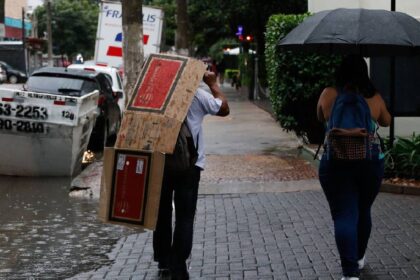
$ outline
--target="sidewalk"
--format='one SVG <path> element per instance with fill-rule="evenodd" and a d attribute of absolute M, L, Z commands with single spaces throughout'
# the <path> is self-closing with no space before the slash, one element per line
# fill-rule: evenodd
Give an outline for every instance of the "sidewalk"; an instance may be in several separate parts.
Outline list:
<path fill-rule="evenodd" d="M 293 135 L 285 133 L 266 112 L 246 100 L 245 96 L 230 88 L 223 88 L 227 92 L 232 114 L 226 118 L 208 118 L 204 126 L 206 150 L 209 155 L 206 169 L 202 174 L 195 226 L 194 242 L 190 265 L 190 275 L 192 279 L 340 279 L 340 268 L 333 233 L 333 228 L 327 204 L 316 177 L 316 170 L 307 162 L 298 156 L 297 148 L 300 144 Z M 361 279 L 420 279 L 420 197 L 381 193 L 373 208 L 373 218 L 374 226 L 367 256 L 367 265 Z M 157 265 L 153 262 L 152 239 L 151 231 L 122 237 L 108 256 L 113 263 L 75 276 L 69 279 L 159 279 Z"/>

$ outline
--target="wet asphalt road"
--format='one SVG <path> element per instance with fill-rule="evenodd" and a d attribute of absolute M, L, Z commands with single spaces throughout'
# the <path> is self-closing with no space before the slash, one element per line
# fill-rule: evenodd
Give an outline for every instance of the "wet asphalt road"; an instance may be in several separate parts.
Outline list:
<path fill-rule="evenodd" d="M 119 226 L 102 224 L 96 217 L 98 201 L 93 199 L 85 198 L 73 198 L 68 195 L 70 183 L 70 178 L 34 178 L 0 177 L 0 279 L 65 279 L 83 271 L 93 269 L 109 263 L 107 254 L 118 239 L 137 231 Z"/>

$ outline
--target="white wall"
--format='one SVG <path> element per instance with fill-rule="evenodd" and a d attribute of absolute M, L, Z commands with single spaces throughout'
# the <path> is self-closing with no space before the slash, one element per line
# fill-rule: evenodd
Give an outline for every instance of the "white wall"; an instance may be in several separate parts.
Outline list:
<path fill-rule="evenodd" d="M 327 10 L 339 8 L 355 8 L 378 9 L 383 9 L 390 10 L 391 6 L 391 0 L 337 0 L 333 1 L 321 0 L 308 0 L 308 11 L 313 13 L 318 12 L 323 10 Z M 408 14 L 420 20 L 420 0 L 395 0 L 396 4 L 396 11 L 400 11 Z"/>
<path fill-rule="evenodd" d="M 36 7 L 40 5 L 43 5 L 43 0 L 27 0 L 27 8 L 30 12 L 31 11 L 35 10 Z"/>
<path fill-rule="evenodd" d="M 308 0 L 308 11 L 312 13 L 318 12 L 324 10 L 329 10 L 339 8 L 360 8 L 360 0 L 337 0 L 333 1 L 317 0 Z"/>

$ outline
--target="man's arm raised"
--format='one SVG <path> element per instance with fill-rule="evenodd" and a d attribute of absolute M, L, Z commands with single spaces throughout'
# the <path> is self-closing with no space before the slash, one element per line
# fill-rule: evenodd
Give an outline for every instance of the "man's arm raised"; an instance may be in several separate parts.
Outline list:
<path fill-rule="evenodd" d="M 217 78 L 215 73 L 211 72 L 206 72 L 204 75 L 203 80 L 209 87 L 213 96 L 218 99 L 222 100 L 222 104 L 218 113 L 216 114 L 219 116 L 225 116 L 229 115 L 230 111 L 228 103 L 226 97 L 222 91 L 221 90 L 217 83 Z"/>

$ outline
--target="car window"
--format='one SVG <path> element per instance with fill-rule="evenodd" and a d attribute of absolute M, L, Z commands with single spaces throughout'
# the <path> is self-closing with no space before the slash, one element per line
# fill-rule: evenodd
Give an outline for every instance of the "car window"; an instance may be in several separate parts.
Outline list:
<path fill-rule="evenodd" d="M 1 63 L 4 68 L 9 69 L 13 69 L 13 67 L 11 67 L 8 63 L 4 62 Z"/>
<path fill-rule="evenodd" d="M 57 94 L 75 96 L 82 96 L 95 90 L 99 90 L 98 84 L 93 80 L 71 77 L 62 77 L 40 76 L 32 76 L 28 79 L 27 86 L 27 90 L 30 91 Z"/>

